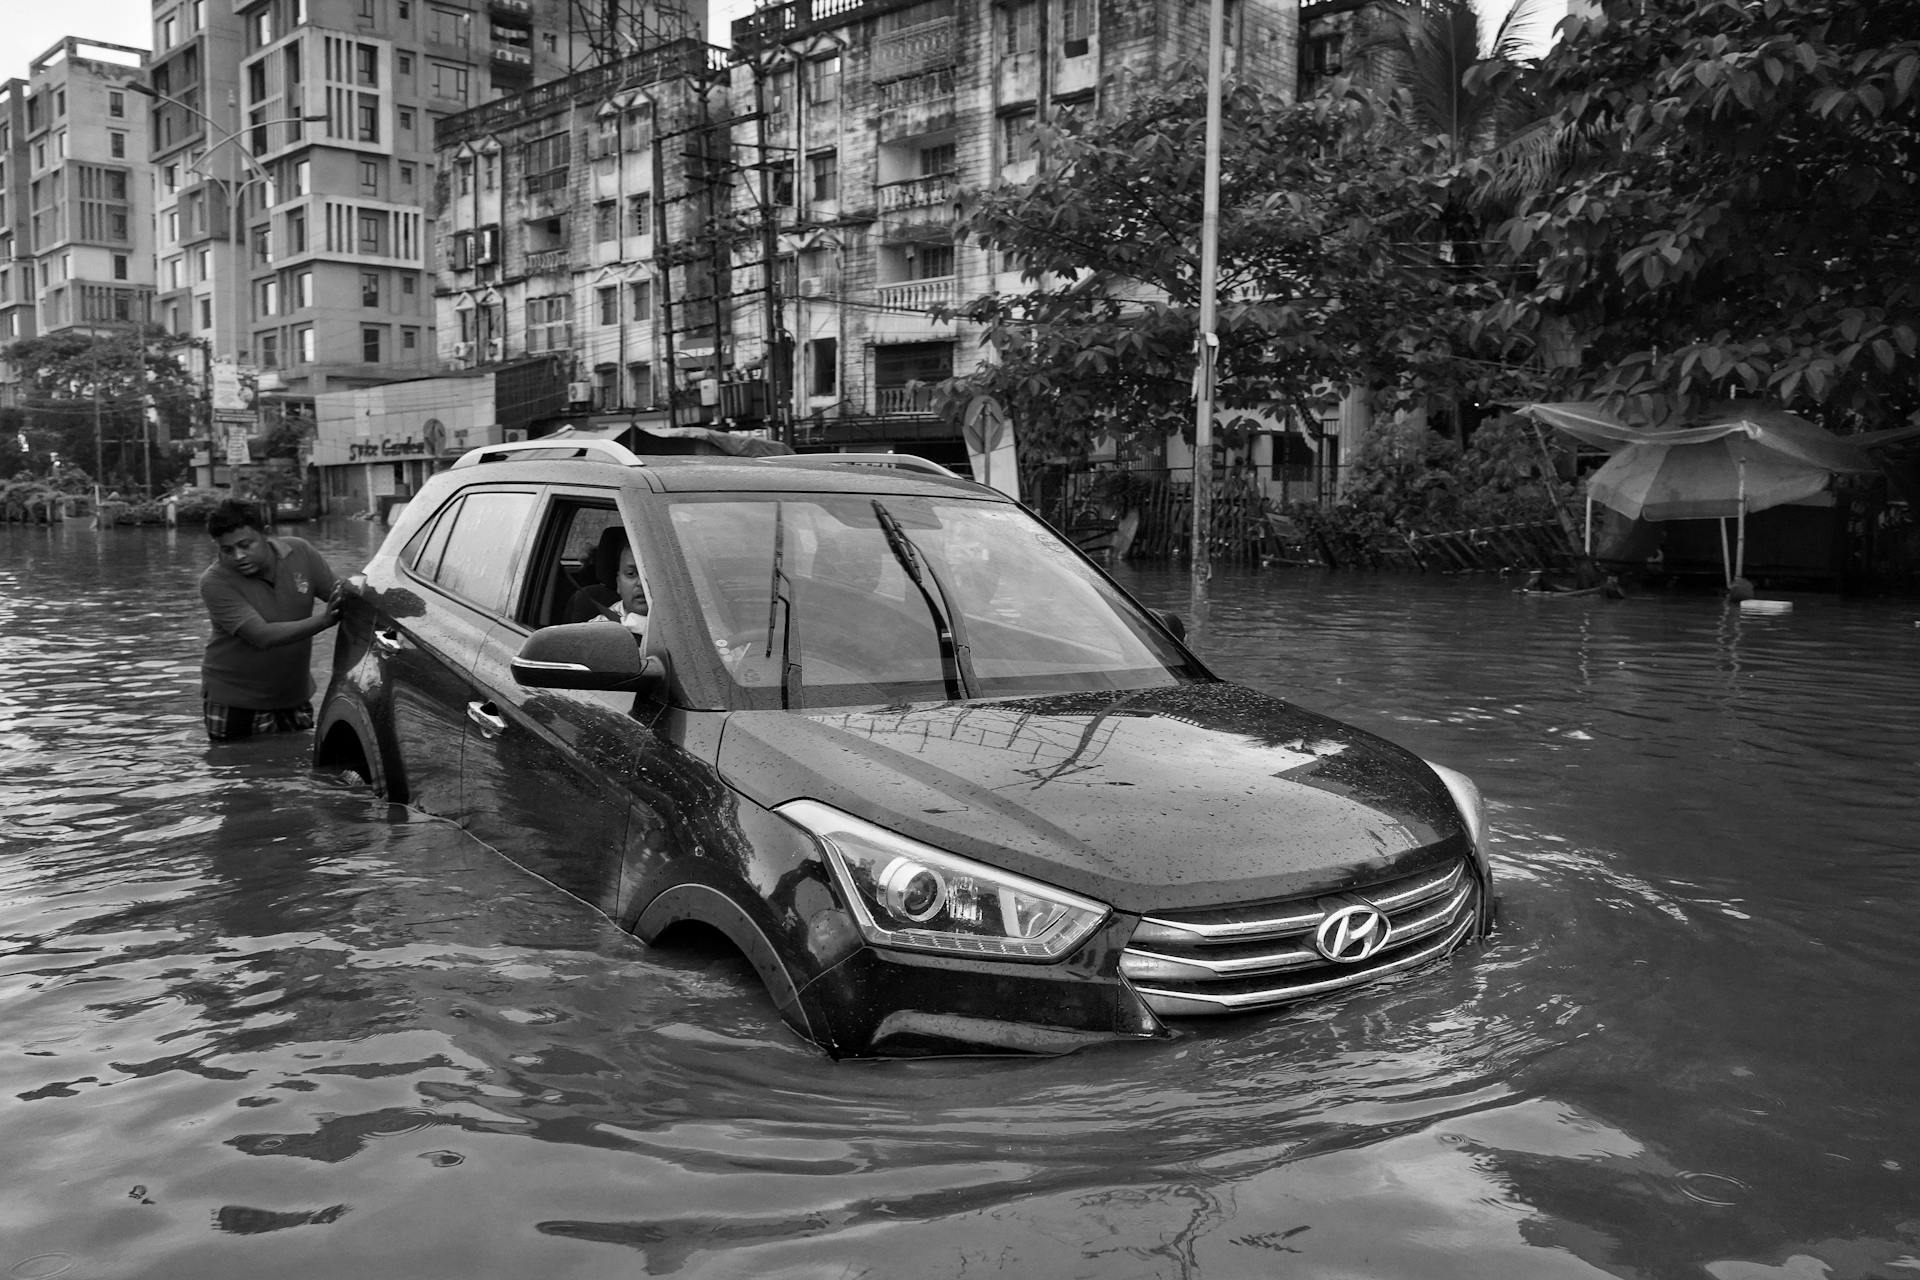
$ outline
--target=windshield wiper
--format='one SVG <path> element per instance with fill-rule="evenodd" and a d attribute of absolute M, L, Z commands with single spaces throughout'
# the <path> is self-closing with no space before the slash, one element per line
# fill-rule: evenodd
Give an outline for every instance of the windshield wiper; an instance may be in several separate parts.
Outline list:
<path fill-rule="evenodd" d="M 968 697 L 970 654 L 963 623 L 951 606 L 951 601 L 939 574 L 925 558 L 897 520 L 878 499 L 874 499 L 872 506 L 892 554 L 923 597 L 933 619 L 939 643 L 946 696 L 954 701 Z M 925 580 L 932 577 L 931 589 Z"/>
<path fill-rule="evenodd" d="M 784 503 L 776 502 L 768 626 L 765 657 L 772 656 L 776 626 L 779 631 L 782 664 L 781 687 L 781 707 L 785 709 L 801 701 L 802 683 L 801 663 L 794 658 L 794 584 L 784 570 Z"/>

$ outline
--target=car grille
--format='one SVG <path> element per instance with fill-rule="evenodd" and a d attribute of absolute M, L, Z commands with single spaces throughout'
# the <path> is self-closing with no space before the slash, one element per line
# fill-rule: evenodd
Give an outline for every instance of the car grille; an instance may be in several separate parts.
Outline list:
<path fill-rule="evenodd" d="M 1464 860 L 1447 866 L 1336 895 L 1142 918 L 1123 954 L 1119 968 L 1155 1012 L 1164 1016 L 1210 1016 L 1258 1009 L 1355 987 L 1446 954 L 1471 935 L 1479 914 L 1479 886 Z M 1331 961 L 1314 948 L 1315 932 L 1329 913 L 1363 901 L 1383 911 L 1391 925 L 1387 943 L 1375 954 L 1354 964 Z"/>

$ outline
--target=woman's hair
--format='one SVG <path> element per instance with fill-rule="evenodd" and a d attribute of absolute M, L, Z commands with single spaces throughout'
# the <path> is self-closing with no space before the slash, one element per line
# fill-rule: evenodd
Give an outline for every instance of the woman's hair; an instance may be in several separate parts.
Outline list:
<path fill-rule="evenodd" d="M 593 565 L 596 579 L 603 585 L 609 588 L 617 587 L 620 553 L 628 548 L 629 542 L 626 532 L 622 526 L 615 524 L 603 530 L 594 553 Z"/>

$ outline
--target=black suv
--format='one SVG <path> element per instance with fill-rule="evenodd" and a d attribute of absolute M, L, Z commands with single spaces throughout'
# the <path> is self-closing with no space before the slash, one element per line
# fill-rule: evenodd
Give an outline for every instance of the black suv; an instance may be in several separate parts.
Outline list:
<path fill-rule="evenodd" d="M 1177 618 L 1150 613 L 1016 501 L 929 464 L 898 457 L 644 458 L 605 443 L 535 443 L 472 451 L 409 502 L 347 605 L 315 743 L 319 765 L 358 770 L 384 795 L 454 819 L 478 838 L 653 943 L 683 926 L 716 930 L 748 957 L 789 1025 L 833 1056 L 981 1051 L 1061 1052 L 1095 1042 L 1168 1036 L 1164 1019 L 1237 1013 L 1349 988 L 1439 957 L 1487 930 L 1493 906 L 1480 800 L 1470 781 L 1365 732 L 1214 677 L 1182 645 Z"/>

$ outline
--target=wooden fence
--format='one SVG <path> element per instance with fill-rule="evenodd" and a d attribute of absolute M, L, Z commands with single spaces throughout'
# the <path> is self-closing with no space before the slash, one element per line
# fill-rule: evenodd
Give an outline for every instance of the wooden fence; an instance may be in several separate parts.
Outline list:
<path fill-rule="evenodd" d="M 1187 472 L 1137 471 L 1128 473 L 1131 483 L 1126 512 L 1099 500 L 1094 487 L 1107 473 L 1071 473 L 1057 492 L 1048 517 L 1086 551 L 1103 559 L 1124 550 L 1125 558 L 1144 560 L 1177 559 L 1189 554 L 1192 541 L 1192 482 L 1175 482 Z M 1209 544 L 1216 563 L 1255 563 L 1276 553 L 1283 530 L 1251 471 L 1236 468 L 1213 480 Z"/>
<path fill-rule="evenodd" d="M 1571 570 L 1579 557 L 1562 525 L 1556 521 L 1539 521 L 1403 536 L 1413 566 L 1423 571 L 1460 572 L 1505 572 L 1533 570 Z"/>
<path fill-rule="evenodd" d="M 1331 568 L 1365 568 L 1433 572 L 1514 572 L 1575 569 L 1581 556 L 1559 521 L 1523 522 L 1447 531 L 1362 538 L 1326 526 L 1310 531 L 1297 529 L 1266 496 L 1254 470 L 1239 468 L 1216 474 L 1210 542 L 1215 563 L 1319 565 Z M 1031 477 L 1030 498 L 1044 517 L 1095 557 L 1153 561 L 1185 558 L 1191 550 L 1192 496 L 1188 471 L 1129 471 L 1127 506 L 1136 516 L 1130 520 L 1109 495 L 1113 472 L 1059 472 Z"/>

